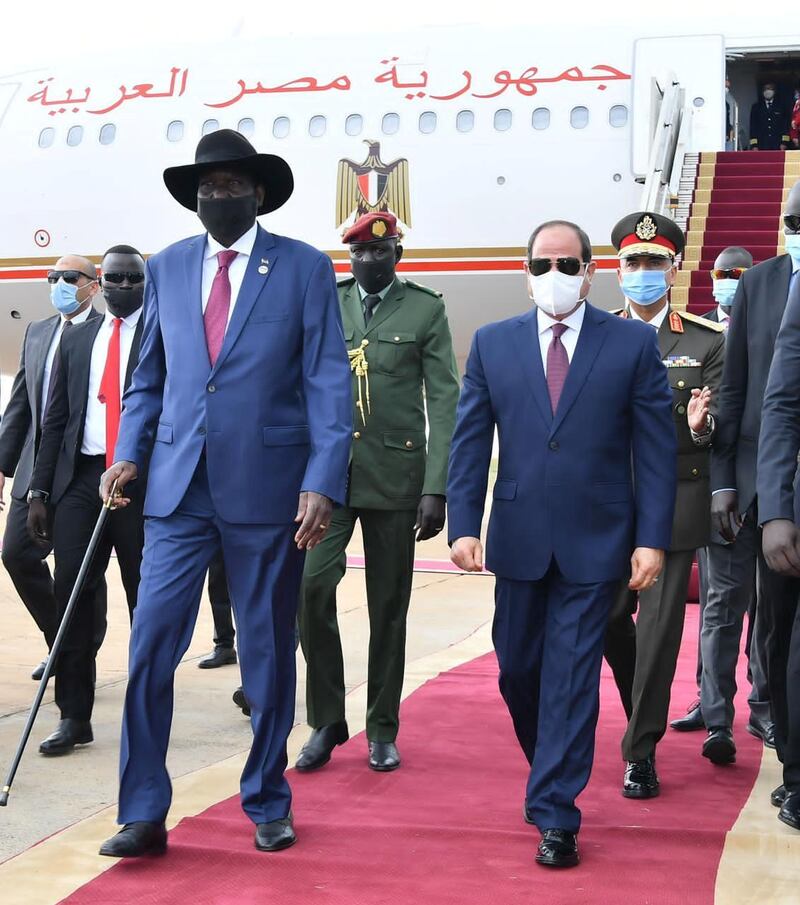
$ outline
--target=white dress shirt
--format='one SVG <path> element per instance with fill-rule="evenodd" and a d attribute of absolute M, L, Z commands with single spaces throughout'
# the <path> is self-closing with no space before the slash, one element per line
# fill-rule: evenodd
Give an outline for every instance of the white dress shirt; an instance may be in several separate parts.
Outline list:
<path fill-rule="evenodd" d="M 543 367 L 546 375 L 547 371 L 547 353 L 553 338 L 552 327 L 559 323 L 567 327 L 561 336 L 561 342 L 566 351 L 569 363 L 571 363 L 585 315 L 585 303 L 581 303 L 579 307 L 566 318 L 560 321 L 553 318 L 537 307 L 537 326 Z"/>
<path fill-rule="evenodd" d="M 106 453 L 106 405 L 98 400 L 98 396 L 107 358 L 109 343 L 112 336 L 114 315 L 106 311 L 103 322 L 94 341 L 91 358 L 86 415 L 81 450 L 84 455 L 101 455 Z M 135 330 L 143 310 L 140 308 L 122 320 L 120 331 L 120 392 L 124 392 L 125 379 Z"/>
<path fill-rule="evenodd" d="M 724 328 L 726 332 L 729 326 L 730 318 L 730 314 L 719 304 L 717 310 L 718 321 Z"/>
<path fill-rule="evenodd" d="M 74 325 L 81 323 L 87 320 L 92 311 L 91 305 L 83 311 L 75 315 L 71 319 L 62 315 L 59 327 L 56 331 L 50 345 L 45 362 L 42 389 L 40 414 L 40 418 L 42 418 L 46 409 L 48 399 L 47 398 L 51 376 L 53 363 L 63 330 L 65 324 L 69 322 Z"/>
<path fill-rule="evenodd" d="M 669 304 L 665 304 L 661 310 L 650 320 L 646 321 L 636 313 L 632 306 L 629 306 L 629 312 L 632 319 L 648 323 L 657 331 L 659 330 L 669 311 Z"/>
<path fill-rule="evenodd" d="M 208 302 L 213 282 L 219 266 L 217 253 L 229 250 L 239 252 L 229 267 L 228 273 L 231 289 L 231 297 L 228 315 L 228 324 L 232 315 L 255 242 L 258 226 L 256 222 L 252 227 L 227 249 L 218 242 L 208 233 L 203 263 L 201 295 L 202 303 L 202 311 L 204 315 Z"/>

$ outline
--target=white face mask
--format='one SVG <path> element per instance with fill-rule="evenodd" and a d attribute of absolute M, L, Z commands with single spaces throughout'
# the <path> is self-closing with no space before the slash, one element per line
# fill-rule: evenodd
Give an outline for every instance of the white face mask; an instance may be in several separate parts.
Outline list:
<path fill-rule="evenodd" d="M 767 89 L 763 91 L 763 97 L 767 100 L 772 100 L 775 94 L 774 90 L 768 89 Z"/>
<path fill-rule="evenodd" d="M 551 270 L 544 274 L 539 276 L 528 275 L 528 289 L 530 297 L 540 309 L 552 317 L 557 317 L 568 313 L 575 309 L 581 299 L 581 290 L 584 279 L 583 275 L 572 276 L 564 274 L 557 270 Z"/>

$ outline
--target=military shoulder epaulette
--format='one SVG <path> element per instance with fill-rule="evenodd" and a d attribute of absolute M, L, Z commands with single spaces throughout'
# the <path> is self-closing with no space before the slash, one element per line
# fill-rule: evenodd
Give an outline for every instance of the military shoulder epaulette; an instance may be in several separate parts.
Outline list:
<path fill-rule="evenodd" d="M 678 313 L 680 317 L 689 322 L 719 333 L 724 332 L 724 325 L 717 322 L 711 321 L 706 318 L 681 310 L 681 311 L 672 313 Z"/>
<path fill-rule="evenodd" d="M 407 286 L 421 291 L 431 295 L 437 298 L 442 298 L 442 292 L 407 279 L 404 281 Z"/>

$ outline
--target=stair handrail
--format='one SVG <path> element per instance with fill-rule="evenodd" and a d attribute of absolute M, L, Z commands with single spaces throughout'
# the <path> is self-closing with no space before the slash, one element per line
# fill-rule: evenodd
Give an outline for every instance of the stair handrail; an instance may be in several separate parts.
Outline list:
<path fill-rule="evenodd" d="M 683 112 L 684 92 L 675 76 L 670 74 L 657 112 L 656 126 L 649 159 L 642 200 L 642 209 L 664 214 L 668 207 L 671 183 L 673 178 L 676 160 L 676 150 L 682 123 L 685 118 Z"/>

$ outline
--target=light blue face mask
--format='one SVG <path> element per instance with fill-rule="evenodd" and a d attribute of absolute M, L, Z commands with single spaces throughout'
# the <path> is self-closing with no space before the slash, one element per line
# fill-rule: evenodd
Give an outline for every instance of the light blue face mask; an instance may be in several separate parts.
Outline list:
<path fill-rule="evenodd" d="M 735 294 L 738 284 L 738 280 L 728 278 L 724 279 L 714 279 L 712 293 L 714 298 L 720 306 L 727 308 L 732 306 Z"/>
<path fill-rule="evenodd" d="M 646 306 L 654 304 L 666 295 L 668 288 L 665 271 L 657 270 L 641 270 L 623 274 L 621 286 L 624 296 L 636 304 Z"/>
<path fill-rule="evenodd" d="M 785 245 L 787 253 L 791 256 L 795 265 L 800 266 L 800 234 L 787 234 L 785 237 Z"/>
<path fill-rule="evenodd" d="M 64 316 L 68 316 L 75 313 L 80 307 L 82 303 L 77 298 L 77 292 L 79 288 L 77 285 L 66 283 L 63 279 L 59 279 L 59 281 L 51 286 L 50 291 L 51 301 L 56 310 Z"/>

